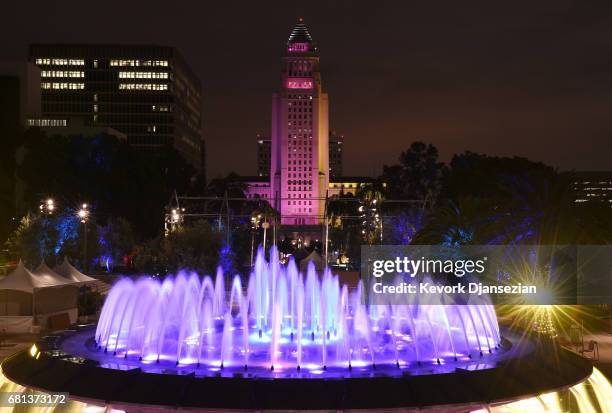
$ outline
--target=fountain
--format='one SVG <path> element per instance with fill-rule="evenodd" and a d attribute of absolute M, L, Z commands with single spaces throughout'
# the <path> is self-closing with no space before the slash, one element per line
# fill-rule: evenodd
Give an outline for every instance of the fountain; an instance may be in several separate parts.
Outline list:
<path fill-rule="evenodd" d="M 367 306 L 362 299 L 362 283 L 351 293 L 327 268 L 320 279 L 311 264 L 305 275 L 299 273 L 294 262 L 282 267 L 277 261 L 266 262 L 260 249 L 245 290 L 240 276 L 235 276 L 228 292 L 224 286 L 224 273 L 218 272 L 215 280 L 192 273 L 180 273 L 163 281 L 146 278 L 121 280 L 111 290 L 102 311 L 95 335 L 95 341 L 100 348 L 118 357 L 138 359 L 144 362 L 169 362 L 179 365 L 199 365 L 202 369 L 240 367 L 247 369 L 267 369 L 277 372 L 295 370 L 304 372 L 325 370 L 334 371 L 360 366 L 369 369 L 389 366 L 410 368 L 425 364 L 440 364 L 480 357 L 499 348 L 501 340 L 493 306 L 484 297 L 480 305 L 443 305 L 437 303 L 403 306 L 383 305 Z"/>
<path fill-rule="evenodd" d="M 293 261 L 281 266 L 275 247 L 268 262 L 260 248 L 253 270 L 246 280 L 238 276 L 230 278 L 219 269 L 214 278 L 184 271 L 161 280 L 149 277 L 120 279 L 110 290 L 96 327 L 86 326 L 47 337 L 27 352 L 19 353 L 2 365 L 5 381 L 10 380 L 32 388 L 68 391 L 79 400 L 96 401 L 114 400 L 113 409 L 138 404 L 140 409 L 166 407 L 245 410 L 288 409 L 292 410 L 421 408 L 445 406 L 444 411 L 494 410 L 528 405 L 555 406 L 570 399 L 584 410 L 609 402 L 609 384 L 587 361 L 555 345 L 502 336 L 493 306 L 486 295 L 468 305 L 452 305 L 439 301 L 415 301 L 407 305 L 367 305 L 361 281 L 352 290 L 327 268 L 319 275 L 312 265 L 302 274 Z M 556 396 L 557 389 L 565 389 L 565 398 Z M 60 386 L 52 378 L 63 377 Z"/>

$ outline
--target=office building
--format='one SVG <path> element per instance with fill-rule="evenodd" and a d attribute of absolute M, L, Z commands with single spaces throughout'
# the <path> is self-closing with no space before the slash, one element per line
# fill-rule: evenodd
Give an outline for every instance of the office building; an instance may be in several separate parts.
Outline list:
<path fill-rule="evenodd" d="M 200 81 L 177 50 L 171 47 L 148 45 L 96 45 L 62 44 L 36 44 L 30 46 L 30 61 L 40 68 L 42 112 L 43 119 L 63 119 L 82 118 L 85 125 L 96 127 L 110 127 L 126 135 L 130 145 L 142 150 L 154 150 L 166 145 L 171 145 L 190 163 L 198 169 L 203 170 L 203 143 L 201 117 L 202 94 Z"/>
<path fill-rule="evenodd" d="M 0 125 L 4 130 L 11 129 L 15 129 L 27 126 L 27 119 L 34 116 L 40 116 L 41 111 L 40 88 L 40 71 L 35 65 L 24 62 L 0 62 L 0 100 Z"/>
<path fill-rule="evenodd" d="M 338 134 L 333 131 L 330 131 L 329 142 L 329 170 L 330 178 L 335 179 L 340 178 L 343 174 L 343 150 L 344 136 Z"/>
<path fill-rule="evenodd" d="M 263 137 L 258 134 L 257 137 L 257 176 L 262 177 L 269 177 L 271 164 L 270 165 L 271 149 L 271 140 L 267 137 Z"/>

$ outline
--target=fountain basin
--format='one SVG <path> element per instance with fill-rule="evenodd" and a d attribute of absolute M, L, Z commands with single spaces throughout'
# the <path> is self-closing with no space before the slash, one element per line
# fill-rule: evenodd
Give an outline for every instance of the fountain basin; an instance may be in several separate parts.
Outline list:
<path fill-rule="evenodd" d="M 92 345 L 93 328 L 85 328 L 58 335 L 56 340 L 38 343 L 40 352 L 35 358 L 27 351 L 19 352 L 2 363 L 3 374 L 12 381 L 27 387 L 49 392 L 58 391 L 69 392 L 71 398 L 92 403 L 112 404 L 114 408 L 128 408 L 136 404 L 143 408 L 174 408 L 251 410 L 256 409 L 282 410 L 371 409 L 445 407 L 445 411 L 463 410 L 470 406 L 477 407 L 485 403 L 508 402 L 539 394 L 570 387 L 587 379 L 593 373 L 590 362 L 558 346 L 521 339 L 504 340 L 504 351 L 465 363 L 438 365 L 435 361 L 417 368 L 387 365 L 342 371 L 330 369 L 322 372 L 251 369 L 245 371 L 238 366 L 230 366 L 216 372 L 190 365 L 177 366 L 169 361 L 150 364 L 106 354 Z"/>

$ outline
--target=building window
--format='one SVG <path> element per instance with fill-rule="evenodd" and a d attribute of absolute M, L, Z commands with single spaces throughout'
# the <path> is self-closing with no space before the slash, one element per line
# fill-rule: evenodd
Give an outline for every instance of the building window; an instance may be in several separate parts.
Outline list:
<path fill-rule="evenodd" d="M 119 79 L 168 79 L 168 72 L 133 72 L 119 71 Z"/>
<path fill-rule="evenodd" d="M 148 60 L 126 59 L 110 59 L 110 67 L 132 67 L 145 66 L 164 67 L 168 67 L 168 60 Z"/>
<path fill-rule="evenodd" d="M 37 65 L 48 65 L 71 66 L 84 66 L 85 62 L 84 59 L 78 59 L 56 58 L 36 58 L 35 61 Z"/>
<path fill-rule="evenodd" d="M 126 83 L 119 83 L 119 90 L 144 90 L 163 91 L 168 90 L 168 84 L 160 84 Z"/>
<path fill-rule="evenodd" d="M 82 71 L 64 71 L 58 70 L 60 71 L 50 70 L 42 70 L 41 73 L 41 77 L 45 78 L 49 77 L 56 78 L 84 78 L 84 72 Z"/>
<path fill-rule="evenodd" d="M 81 90 L 85 88 L 85 84 L 83 83 L 69 83 L 47 82 L 42 82 L 41 85 L 41 89 L 65 90 Z"/>
<path fill-rule="evenodd" d="M 28 119 L 27 122 L 28 126 L 33 127 L 66 127 L 67 125 L 67 120 L 65 119 Z"/>

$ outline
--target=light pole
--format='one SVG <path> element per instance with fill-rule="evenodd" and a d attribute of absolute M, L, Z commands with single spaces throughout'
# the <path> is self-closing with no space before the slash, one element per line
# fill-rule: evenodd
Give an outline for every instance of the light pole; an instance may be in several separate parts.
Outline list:
<path fill-rule="evenodd" d="M 39 207 L 41 213 L 47 214 L 49 215 L 53 214 L 53 213 L 55 209 L 55 204 L 53 199 L 52 198 L 48 198 L 41 203 Z"/>
<path fill-rule="evenodd" d="M 90 212 L 86 203 L 83 203 L 80 209 L 78 210 L 77 215 L 79 217 L 80 221 L 83 225 L 83 268 L 86 272 L 88 268 L 87 263 L 87 224 L 89 217 Z"/>
<path fill-rule="evenodd" d="M 264 219 L 264 224 L 263 222 L 262 227 L 264 229 L 263 240 L 263 244 L 264 252 L 265 254 L 266 246 L 266 240 L 267 230 L 270 226 L 270 225 L 267 220 L 267 216 L 265 216 Z"/>
<path fill-rule="evenodd" d="M 256 214 L 258 215 L 254 215 L 251 217 L 252 231 L 252 235 L 251 256 L 251 267 L 253 266 L 254 254 L 254 246 L 255 234 L 259 226 L 261 218 L 261 214 Z"/>

